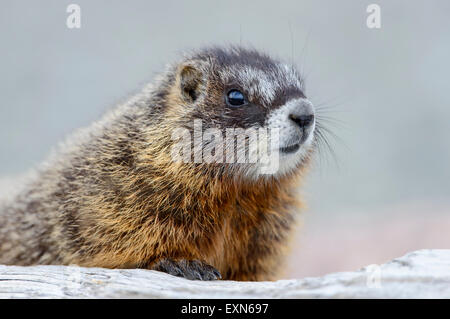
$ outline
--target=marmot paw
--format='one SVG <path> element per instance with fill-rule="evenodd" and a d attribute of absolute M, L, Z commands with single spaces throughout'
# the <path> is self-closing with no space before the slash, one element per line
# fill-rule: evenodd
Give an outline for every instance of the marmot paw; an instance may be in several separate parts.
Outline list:
<path fill-rule="evenodd" d="M 174 276 L 182 277 L 187 279 L 194 280 L 214 280 L 221 279 L 221 273 L 213 267 L 206 263 L 198 260 L 187 260 L 183 259 L 179 260 L 163 259 L 150 266 L 150 269 L 164 272 Z"/>

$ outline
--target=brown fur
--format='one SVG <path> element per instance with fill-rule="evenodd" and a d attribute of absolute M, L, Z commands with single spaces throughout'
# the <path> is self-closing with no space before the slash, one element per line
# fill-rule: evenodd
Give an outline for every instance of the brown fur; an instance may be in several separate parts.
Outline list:
<path fill-rule="evenodd" d="M 221 98 L 221 81 L 214 80 L 215 74 L 209 73 L 205 79 L 198 79 L 199 75 L 192 75 L 183 62 L 169 69 L 154 86 L 150 86 L 137 96 L 108 114 L 100 121 L 76 134 L 49 160 L 10 203 L 4 204 L 0 216 L 0 263 L 21 265 L 56 264 L 119 268 L 139 267 L 150 268 L 157 262 L 166 258 L 204 261 L 218 269 L 224 279 L 241 280 L 270 280 L 276 278 L 297 212 L 301 204 L 296 191 L 305 163 L 296 172 L 278 177 L 271 176 L 253 180 L 241 176 L 237 170 L 217 164 L 174 163 L 170 158 L 171 130 L 176 126 L 187 126 L 197 112 L 205 113 L 204 118 L 215 119 L 219 115 L 210 109 L 211 103 L 201 102 Z M 186 72 L 195 77 L 195 89 L 203 96 L 195 110 L 181 89 L 183 77 Z M 192 62 L 196 70 L 201 70 L 203 75 L 214 67 L 201 59 L 201 64 Z M 217 122 L 211 121 L 206 125 L 213 126 Z"/>

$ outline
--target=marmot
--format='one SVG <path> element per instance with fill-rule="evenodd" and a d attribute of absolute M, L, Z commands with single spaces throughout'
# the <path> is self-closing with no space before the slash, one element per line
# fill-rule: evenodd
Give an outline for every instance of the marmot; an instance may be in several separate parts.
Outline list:
<path fill-rule="evenodd" d="M 258 281 L 275 279 L 301 202 L 296 189 L 316 147 L 314 108 L 304 94 L 303 81 L 295 67 L 253 49 L 233 47 L 211 47 L 187 53 L 176 63 L 170 65 L 154 84 L 147 85 L 139 94 L 108 112 L 102 119 L 70 136 L 34 174 L 17 195 L 0 207 L 0 264 L 19 265 L 55 264 L 115 268 L 142 268 L 162 271 L 189 279 L 210 280 L 217 279 Z M 174 128 L 184 128 L 192 132 L 194 120 L 201 120 L 203 130 L 210 128 L 276 128 L 279 132 L 279 169 L 271 174 L 263 174 L 257 169 L 260 163 L 181 162 L 173 160 L 171 148 L 175 142 L 172 135 Z"/>

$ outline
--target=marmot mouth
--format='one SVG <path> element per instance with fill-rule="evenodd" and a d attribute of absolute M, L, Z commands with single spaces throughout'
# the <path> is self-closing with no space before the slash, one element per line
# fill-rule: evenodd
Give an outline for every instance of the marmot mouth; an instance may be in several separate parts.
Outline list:
<path fill-rule="evenodd" d="M 281 152 L 286 153 L 292 153 L 297 151 L 300 147 L 300 143 L 298 143 L 288 146 L 280 148 Z"/>

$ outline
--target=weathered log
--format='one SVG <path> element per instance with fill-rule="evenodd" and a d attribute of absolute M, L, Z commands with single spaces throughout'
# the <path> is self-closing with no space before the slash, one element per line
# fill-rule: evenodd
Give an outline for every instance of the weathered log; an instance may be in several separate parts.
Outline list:
<path fill-rule="evenodd" d="M 352 272 L 335 273 L 320 277 L 297 280 L 282 280 L 274 282 L 249 282 L 215 281 L 211 282 L 191 281 L 154 271 L 135 269 L 117 269 L 85 268 L 74 266 L 36 266 L 30 267 L 0 266 L 0 298 L 425 298 L 450 298 L 450 250 L 420 250 L 406 255 L 379 266 L 374 265 Z"/>

